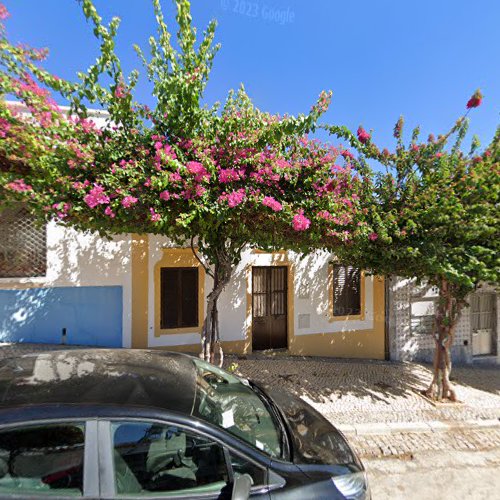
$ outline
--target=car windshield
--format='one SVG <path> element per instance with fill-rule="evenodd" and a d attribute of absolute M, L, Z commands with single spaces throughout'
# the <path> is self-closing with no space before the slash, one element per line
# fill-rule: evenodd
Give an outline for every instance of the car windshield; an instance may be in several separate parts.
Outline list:
<path fill-rule="evenodd" d="M 224 429 L 273 457 L 281 457 L 282 453 L 281 444 L 281 432 L 280 427 L 267 403 L 252 389 L 246 381 L 230 374 L 202 360 L 193 359 L 197 369 L 196 394 L 193 411 L 193 415 L 208 421 Z"/>

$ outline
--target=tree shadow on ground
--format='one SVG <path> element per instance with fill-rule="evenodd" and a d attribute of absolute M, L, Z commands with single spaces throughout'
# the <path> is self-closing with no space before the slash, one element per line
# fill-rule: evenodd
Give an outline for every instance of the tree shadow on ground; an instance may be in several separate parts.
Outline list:
<path fill-rule="evenodd" d="M 500 396 L 500 367 L 496 366 L 477 366 L 471 367 L 460 366 L 456 367 L 453 367 L 451 375 L 452 382 L 461 386 L 468 387 L 492 394 Z"/>
<path fill-rule="evenodd" d="M 227 359 L 227 364 L 236 361 L 242 375 L 272 387 L 283 388 L 300 396 L 304 396 L 317 403 L 326 403 L 350 397 L 367 400 L 389 406 L 395 399 L 415 397 L 418 392 L 427 387 L 430 380 L 430 372 L 422 366 L 408 363 L 384 362 L 375 362 L 327 358 L 289 357 L 285 360 L 275 356 L 258 355 L 257 359 L 236 360 L 232 357 Z"/>

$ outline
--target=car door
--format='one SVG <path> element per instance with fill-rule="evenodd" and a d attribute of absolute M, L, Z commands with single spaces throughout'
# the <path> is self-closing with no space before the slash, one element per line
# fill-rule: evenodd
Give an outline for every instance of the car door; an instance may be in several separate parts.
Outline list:
<path fill-rule="evenodd" d="M 125 498 L 130 499 L 148 498 L 191 499 L 230 499 L 235 478 L 243 474 L 249 474 L 253 483 L 249 498 L 262 499 L 269 499 L 268 486 L 268 469 L 262 465 L 253 461 L 237 450 L 231 449 L 219 440 L 194 428 L 177 423 L 143 419 L 111 419 L 99 421 L 98 432 L 102 498 L 109 499 Z"/>
<path fill-rule="evenodd" d="M 96 440 L 97 420 L 74 419 L 65 419 L 18 422 L 0 426 L 0 498 L 35 499 L 49 498 L 54 499 L 97 498 L 99 494 L 98 463 Z"/>

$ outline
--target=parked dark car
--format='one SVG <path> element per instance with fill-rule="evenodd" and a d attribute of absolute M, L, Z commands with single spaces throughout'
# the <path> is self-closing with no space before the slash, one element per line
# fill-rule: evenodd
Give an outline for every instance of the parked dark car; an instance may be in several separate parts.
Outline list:
<path fill-rule="evenodd" d="M 369 494 L 364 468 L 341 433 L 312 408 L 301 400 L 285 393 L 265 389 L 250 381 L 230 374 L 197 358 L 181 354 L 155 351 L 107 350 L 94 349 L 44 352 L 10 358 L 0 363 L 0 498 L 7 498 L 142 498 L 174 498 L 193 499 L 232 498 L 279 499 L 368 498 Z"/>

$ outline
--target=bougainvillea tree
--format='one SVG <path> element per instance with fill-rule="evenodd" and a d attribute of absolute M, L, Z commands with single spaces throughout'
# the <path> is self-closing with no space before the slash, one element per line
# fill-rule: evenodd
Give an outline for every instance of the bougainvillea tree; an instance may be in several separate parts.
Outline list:
<path fill-rule="evenodd" d="M 410 143 L 406 146 L 403 139 L 403 119 L 399 119 L 393 131 L 397 144 L 395 151 L 381 150 L 373 142 L 370 134 L 360 126 L 356 136 L 345 129 L 332 127 L 330 131 L 341 135 L 361 153 L 361 161 L 368 159 L 377 162 L 386 169 L 375 175 L 373 197 L 363 197 L 369 238 L 358 238 L 350 249 L 349 258 L 363 267 L 385 275 L 396 275 L 425 281 L 439 290 L 439 297 L 436 305 L 433 335 L 435 342 L 434 372 L 432 382 L 426 393 L 429 397 L 456 401 L 456 395 L 450 383 L 451 358 L 450 350 L 461 311 L 467 304 L 467 295 L 485 283 L 498 284 L 500 267 L 500 128 L 491 142 L 481 153 L 478 139 L 474 137 L 469 151 L 464 154 L 462 146 L 468 127 L 468 119 L 466 115 L 459 119 L 447 134 L 435 137 L 431 134 L 426 142 L 419 141 L 419 128 L 414 129 Z M 481 105 L 482 95 L 478 90 L 467 102 L 467 110 Z"/>
<path fill-rule="evenodd" d="M 153 1 L 158 27 L 157 37 L 151 37 L 149 59 L 137 48 L 157 103 L 151 109 L 135 101 L 134 92 L 138 71 L 126 77 L 114 49 L 118 19 L 105 26 L 90 0 L 81 3 L 100 43 L 100 54 L 95 64 L 75 83 L 63 82 L 44 71 L 38 64 L 39 52 L 11 45 L 3 35 L 1 49 L 2 74 L 0 94 L 13 94 L 29 109 L 29 117 L 15 106 L 0 103 L 2 203 L 22 201 L 41 217 L 104 235 L 135 232 L 164 235 L 180 245 L 189 244 L 214 284 L 209 294 L 202 336 L 203 356 L 211 361 L 219 347 L 217 300 L 241 258 L 242 249 L 249 244 L 267 249 L 293 249 L 306 252 L 332 244 L 349 245 L 352 238 L 368 237 L 366 226 L 358 223 L 362 214 L 358 209 L 361 194 L 368 189 L 368 180 L 351 166 L 351 154 L 306 138 L 330 103 L 330 94 L 323 93 L 307 115 L 277 116 L 257 110 L 244 91 L 230 92 L 223 108 L 203 106 L 202 98 L 217 47 L 214 42 L 215 23 L 211 23 L 199 41 L 191 22 L 189 1 L 177 0 L 178 50 L 174 49 L 158 0 Z M 87 105 L 105 109 L 108 122 L 99 128 L 88 116 Z M 65 97 L 71 103 L 71 113 L 64 112 L 49 98 L 49 89 Z"/>

